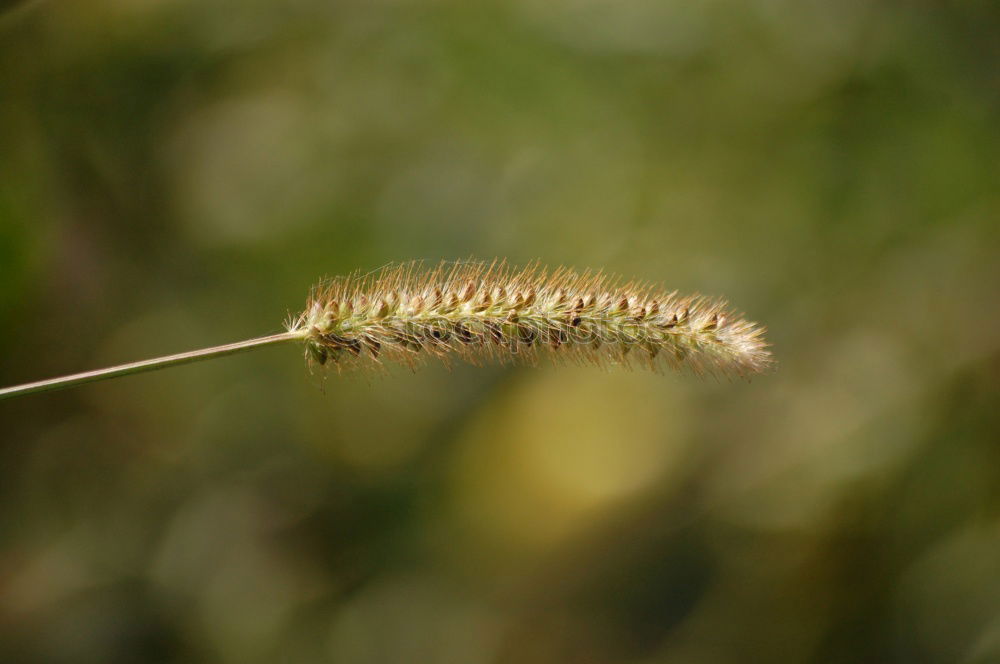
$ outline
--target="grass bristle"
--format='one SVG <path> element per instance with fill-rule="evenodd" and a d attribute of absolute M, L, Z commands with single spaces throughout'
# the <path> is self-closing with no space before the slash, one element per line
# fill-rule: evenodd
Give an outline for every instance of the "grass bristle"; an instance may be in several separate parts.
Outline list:
<path fill-rule="evenodd" d="M 763 336 L 764 328 L 729 310 L 724 301 L 699 296 L 681 297 L 644 283 L 627 282 L 600 272 L 577 272 L 562 267 L 550 272 L 538 264 L 518 269 L 498 262 L 445 262 L 427 271 L 417 262 L 389 266 L 372 273 L 333 278 L 314 287 L 304 312 L 289 322 L 289 332 L 300 334 L 306 343 L 306 356 L 311 363 L 341 365 L 389 360 L 413 367 L 427 357 L 458 358 L 477 364 L 489 361 L 533 363 L 543 356 L 592 365 L 682 369 L 697 374 L 748 376 L 767 370 L 773 361 Z"/>

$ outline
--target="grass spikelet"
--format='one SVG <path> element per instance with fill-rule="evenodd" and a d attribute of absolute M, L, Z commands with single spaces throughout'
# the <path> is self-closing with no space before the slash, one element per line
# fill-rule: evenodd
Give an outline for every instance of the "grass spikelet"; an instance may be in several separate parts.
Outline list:
<path fill-rule="evenodd" d="M 288 323 L 288 332 L 305 340 L 307 360 L 313 364 L 335 363 L 337 367 L 368 362 L 395 361 L 413 367 L 427 357 L 459 358 L 477 365 L 488 361 L 532 363 L 543 357 L 592 365 L 682 369 L 697 374 L 749 376 L 766 370 L 773 362 L 760 326 L 729 310 L 723 301 L 699 296 L 681 297 L 644 283 L 626 282 L 600 272 L 577 272 L 563 267 L 550 272 L 538 265 L 517 269 L 496 261 L 444 263 L 425 271 L 417 261 L 325 281 L 313 289 L 305 310 Z"/>

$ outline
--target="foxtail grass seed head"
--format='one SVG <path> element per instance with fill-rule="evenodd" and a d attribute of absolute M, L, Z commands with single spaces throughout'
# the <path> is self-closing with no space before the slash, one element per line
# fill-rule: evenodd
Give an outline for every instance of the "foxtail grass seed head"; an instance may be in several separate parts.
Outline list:
<path fill-rule="evenodd" d="M 749 376 L 770 368 L 772 358 L 761 327 L 729 309 L 724 301 L 698 296 L 682 297 L 641 282 L 626 282 L 599 272 L 576 272 L 562 267 L 550 272 L 538 265 L 518 269 L 496 262 L 447 262 L 425 271 L 417 261 L 388 267 L 372 273 L 333 278 L 314 287 L 304 311 L 288 323 L 288 333 L 304 340 L 309 364 L 333 363 L 339 366 L 389 359 L 413 367 L 427 357 L 458 358 L 477 364 L 491 360 L 535 363 L 542 355 L 593 365 L 682 369 L 698 374 Z"/>

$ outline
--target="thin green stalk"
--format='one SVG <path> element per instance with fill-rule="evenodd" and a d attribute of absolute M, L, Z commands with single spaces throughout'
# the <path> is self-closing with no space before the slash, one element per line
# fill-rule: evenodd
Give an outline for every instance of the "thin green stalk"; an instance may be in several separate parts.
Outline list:
<path fill-rule="evenodd" d="M 302 340 L 302 332 L 285 332 L 276 334 L 208 348 L 171 355 L 85 372 L 0 389 L 0 400 L 35 393 L 58 390 L 97 381 L 155 370 L 248 351 L 262 346 Z"/>

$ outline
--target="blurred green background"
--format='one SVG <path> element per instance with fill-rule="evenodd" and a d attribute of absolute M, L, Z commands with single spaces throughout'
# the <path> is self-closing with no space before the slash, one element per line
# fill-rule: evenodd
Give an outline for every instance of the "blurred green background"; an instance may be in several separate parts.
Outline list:
<path fill-rule="evenodd" d="M 998 662 L 1000 654 L 1000 7 L 993 1 L 593 0 L 432 1 L 82 0 L 5 3 L 0 32 L 0 386 L 279 331 L 317 278 L 409 259 L 491 257 L 604 269 L 724 297 L 769 327 L 779 370 L 750 383 L 567 367 L 395 370 L 386 375 L 310 375 L 291 346 L 0 404 L 0 662 L 453 662 L 457 663 Z"/>

